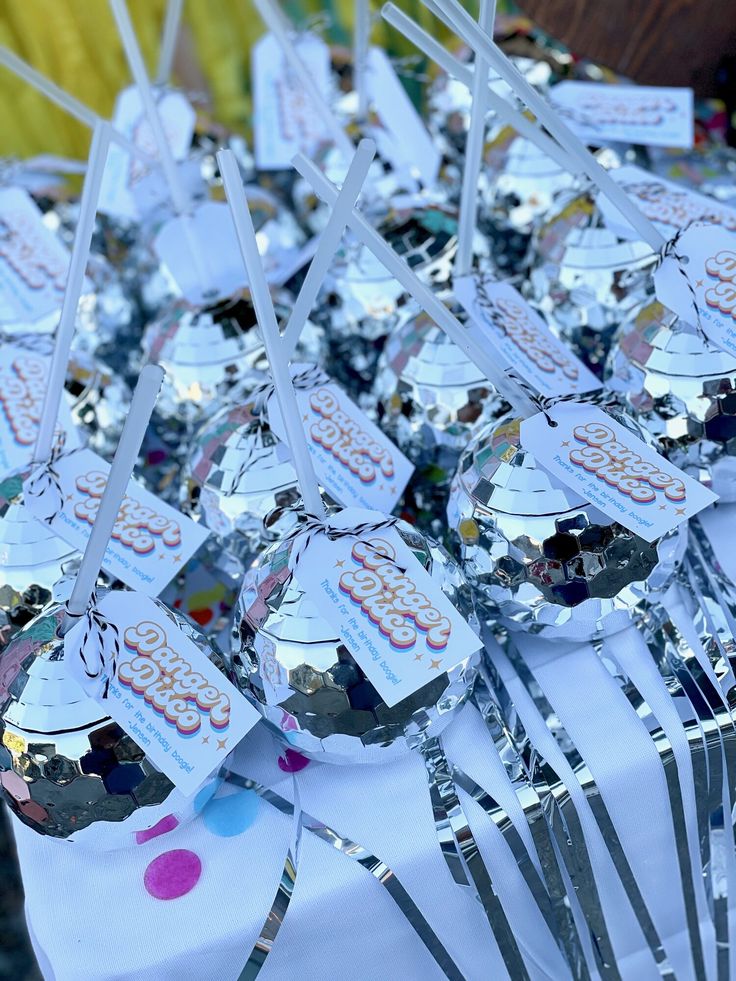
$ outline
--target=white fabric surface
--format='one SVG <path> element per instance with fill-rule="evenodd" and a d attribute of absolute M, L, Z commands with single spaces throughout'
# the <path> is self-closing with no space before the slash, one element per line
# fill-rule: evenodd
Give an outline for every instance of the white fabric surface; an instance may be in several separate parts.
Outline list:
<path fill-rule="evenodd" d="M 237 978 L 256 940 L 275 893 L 292 830 L 292 821 L 261 800 L 253 823 L 233 838 L 213 835 L 203 817 L 141 845 L 103 854 L 41 837 L 14 821 L 32 935 L 45 978 L 60 981 L 193 981 Z M 526 662 L 592 772 L 678 980 L 695 979 L 663 768 L 650 736 L 598 654 L 588 644 L 564 648 L 524 638 L 520 645 Z M 384 766 L 334 766 L 312 763 L 296 775 L 303 809 L 373 851 L 393 869 L 467 978 L 479 981 L 508 977 L 480 905 L 452 880 L 437 843 L 423 760 L 411 755 Z M 442 978 L 440 970 L 376 879 L 336 850 L 304 832 L 295 894 L 261 979 L 381 981 Z M 655 981 L 659 975 L 585 796 L 555 740 L 504 655 L 492 654 L 530 738 L 566 783 L 581 819 L 621 977 Z M 532 979 L 562 979 L 570 975 L 502 836 L 475 802 L 460 794 Z M 608 641 L 619 664 L 634 678 L 670 738 L 680 774 L 709 979 L 715 977 L 714 942 L 698 860 L 694 784 L 684 730 L 660 677 L 639 635 L 631 629 Z M 534 847 L 523 813 L 476 708 L 467 706 L 448 730 L 443 740 L 447 754 L 506 809 L 530 851 Z M 146 865 L 162 852 L 181 848 L 193 850 L 202 860 L 202 877 L 189 894 L 167 902 L 152 898 L 142 885 Z M 279 746 L 259 725 L 236 752 L 235 769 L 291 799 L 294 778 L 278 769 Z M 730 549 L 732 510 L 719 508 L 714 545 L 736 571 L 736 549 Z"/>

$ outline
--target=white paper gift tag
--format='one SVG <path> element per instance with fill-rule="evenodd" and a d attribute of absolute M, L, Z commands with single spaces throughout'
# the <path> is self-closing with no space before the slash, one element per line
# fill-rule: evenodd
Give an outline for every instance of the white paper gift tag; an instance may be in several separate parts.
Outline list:
<path fill-rule="evenodd" d="M 666 147 L 692 148 L 694 138 L 693 115 L 693 93 L 691 89 L 628 85 L 611 85 L 597 82 L 563 81 L 550 89 L 550 99 L 576 134 L 587 142 L 596 143 L 612 141 Z"/>
<path fill-rule="evenodd" d="M 167 267 L 184 297 L 191 303 L 197 305 L 215 302 L 218 298 L 230 295 L 248 284 L 229 206 L 223 202 L 207 202 L 195 208 L 192 215 L 183 215 L 171 219 L 164 224 L 154 240 L 154 249 L 160 261 Z"/>
<path fill-rule="evenodd" d="M 0 190 L 0 322 L 34 321 L 61 309 L 70 256 L 66 248 L 51 230 L 44 225 L 41 211 L 25 191 L 14 186 Z M 89 282 L 85 280 L 84 290 L 89 289 Z"/>
<path fill-rule="evenodd" d="M 557 425 L 553 427 L 541 412 L 525 420 L 521 424 L 521 442 L 539 464 L 599 510 L 647 541 L 652 542 L 715 501 L 717 496 L 668 462 L 655 451 L 597 407 L 580 403 L 559 403 L 548 412 Z"/>
<path fill-rule="evenodd" d="M 680 236 L 674 246 L 675 255 L 668 256 L 654 273 L 656 295 L 660 302 L 673 311 L 687 323 L 700 327 L 713 343 L 736 357 L 736 235 L 722 227 L 696 223 Z"/>
<path fill-rule="evenodd" d="M 375 141 L 379 155 L 388 161 L 397 172 L 415 180 L 419 178 L 428 187 L 435 185 L 441 161 L 441 154 L 398 77 L 386 53 L 381 49 L 373 47 L 369 50 L 366 68 L 366 86 L 372 110 L 378 118 L 365 129 Z"/>
<path fill-rule="evenodd" d="M 622 187 L 637 206 L 654 224 L 660 233 L 668 240 L 694 222 L 702 222 L 723 227 L 730 231 L 736 231 L 736 210 L 717 200 L 665 179 L 633 165 L 627 165 L 609 172 L 614 181 Z M 638 240 L 638 235 L 604 194 L 599 194 L 597 202 L 606 226 L 624 238 Z"/>
<path fill-rule="evenodd" d="M 469 320 L 466 326 L 483 346 L 490 344 L 499 351 L 506 363 L 517 371 L 541 395 L 550 397 L 588 392 L 602 388 L 601 383 L 573 353 L 551 331 L 542 318 L 510 284 L 468 274 L 455 280 L 455 296 L 469 315 Z"/>
<path fill-rule="evenodd" d="M 51 362 L 51 358 L 11 344 L 3 344 L 0 348 L 0 479 L 15 470 L 25 469 L 32 460 L 40 423 L 41 414 Z M 64 433 L 64 446 L 68 449 L 79 447 L 79 437 L 66 402 L 61 400 L 56 431 Z"/>
<path fill-rule="evenodd" d="M 296 397 L 316 475 L 320 483 L 332 498 L 345 507 L 357 507 L 390 513 L 399 499 L 414 469 L 412 464 L 386 436 L 334 382 L 329 381 L 310 390 L 296 390 Z M 275 393 L 269 398 L 267 408 L 270 427 L 279 439 L 289 445 Z M 292 372 L 300 371 L 305 366 L 292 365 Z"/>
<path fill-rule="evenodd" d="M 290 169 L 293 156 L 300 151 L 312 159 L 322 143 L 330 142 L 330 136 L 307 94 L 284 58 L 279 43 L 273 35 L 267 34 L 256 43 L 252 50 L 252 77 L 254 144 L 256 165 L 259 170 Z M 330 102 L 330 51 L 322 39 L 311 33 L 305 33 L 295 40 L 296 51 L 325 101 Z"/>
<path fill-rule="evenodd" d="M 360 536 L 345 536 L 332 541 L 325 535 L 316 535 L 302 553 L 295 570 L 297 580 L 324 618 L 335 628 L 343 642 L 388 706 L 394 705 L 457 664 L 482 646 L 479 639 L 411 552 L 394 529 L 388 528 Z M 329 518 L 327 523 L 336 528 L 349 528 L 364 523 L 379 523 L 385 515 L 351 508 Z"/>
<path fill-rule="evenodd" d="M 207 538 L 209 531 L 160 500 L 131 478 L 103 562 L 103 568 L 132 588 L 155 597 Z M 58 536 L 82 553 L 87 545 L 111 466 L 91 450 L 86 448 L 61 457 L 54 465 L 55 477 L 45 476 L 42 469 L 34 471 L 24 482 L 24 504 L 37 519 L 45 522 Z"/>
<path fill-rule="evenodd" d="M 134 220 L 143 217 L 135 192 L 136 187 L 150 170 L 146 162 L 134 156 L 114 142 L 110 145 L 100 192 L 99 211 L 112 216 Z M 175 160 L 179 161 L 185 158 L 191 145 L 196 115 L 183 93 L 167 91 L 157 96 L 157 107 L 165 134 Z M 114 127 L 154 160 L 158 157 L 156 146 L 136 85 L 123 90 L 117 98 L 112 122 Z"/>
<path fill-rule="evenodd" d="M 174 621 L 148 597 L 137 592 L 115 591 L 108 593 L 95 608 L 109 625 L 101 635 L 92 628 L 83 649 L 83 639 L 88 627 L 86 617 L 72 627 L 64 638 L 64 657 L 83 689 L 89 693 L 185 795 L 192 796 L 260 718 L 260 714 L 238 691 L 210 659 L 181 631 Z M 87 677 L 82 652 L 91 672 L 98 672 L 101 642 L 109 655 L 111 644 L 117 643 L 116 669 L 105 697 L 103 679 Z M 117 639 L 111 627 L 117 628 Z"/>

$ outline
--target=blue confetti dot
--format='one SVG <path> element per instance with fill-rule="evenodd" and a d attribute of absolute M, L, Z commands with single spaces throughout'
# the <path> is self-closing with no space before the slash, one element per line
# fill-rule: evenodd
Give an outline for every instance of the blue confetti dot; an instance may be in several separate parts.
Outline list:
<path fill-rule="evenodd" d="M 236 793 L 209 801 L 201 814 L 207 829 L 213 834 L 220 837 L 230 837 L 239 835 L 249 827 L 255 819 L 259 805 L 259 798 L 255 792 L 248 790 L 243 790 Z"/>
<path fill-rule="evenodd" d="M 219 779 L 215 779 L 200 790 L 194 799 L 193 806 L 195 813 L 199 814 L 209 802 L 221 785 L 222 781 Z"/>

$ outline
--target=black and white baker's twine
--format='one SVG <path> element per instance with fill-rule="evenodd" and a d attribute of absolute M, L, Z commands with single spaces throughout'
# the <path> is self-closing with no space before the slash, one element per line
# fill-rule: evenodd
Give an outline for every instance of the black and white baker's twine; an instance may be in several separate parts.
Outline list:
<path fill-rule="evenodd" d="M 677 244 L 686 231 L 691 227 L 692 222 L 683 228 L 678 230 L 674 237 L 666 242 L 660 250 L 654 268 L 655 273 L 667 258 L 675 259 L 678 271 L 683 277 L 691 296 L 692 305 L 695 313 L 696 321 L 693 325 L 704 340 L 705 334 L 702 327 L 700 310 L 697 300 L 697 295 L 685 268 L 686 257 L 677 251 Z"/>
<path fill-rule="evenodd" d="M 86 675 L 90 680 L 103 679 L 102 697 L 107 698 L 110 684 L 116 675 L 118 659 L 120 652 L 120 642 L 119 631 L 116 625 L 107 619 L 97 606 L 97 596 L 95 591 L 92 596 L 85 612 L 80 614 L 71 613 L 66 605 L 66 615 L 73 620 L 84 620 L 85 626 L 79 648 L 79 655 Z"/>
<path fill-rule="evenodd" d="M 230 497 L 237 493 L 245 474 L 255 461 L 259 453 L 264 449 L 263 434 L 266 423 L 266 413 L 268 401 L 276 391 L 272 380 L 263 383 L 254 389 L 247 400 L 252 404 L 252 413 L 258 428 L 248 452 L 239 465 L 225 496 Z M 316 365 L 310 365 L 292 376 L 292 384 L 297 391 L 308 391 L 330 382 L 330 377 Z"/>
<path fill-rule="evenodd" d="M 543 396 L 532 386 L 513 368 L 506 368 L 505 374 L 526 396 L 538 411 L 543 414 L 549 426 L 554 429 L 558 424 L 551 415 L 551 410 L 559 404 L 580 401 L 605 409 L 614 409 L 620 407 L 620 402 L 615 393 L 599 390 L 587 393 L 569 393 L 564 395 L 550 396 Z"/>
<path fill-rule="evenodd" d="M 51 525 L 59 513 L 63 510 L 64 496 L 59 473 L 57 467 L 60 461 L 67 458 L 80 451 L 83 447 L 76 447 L 68 450 L 64 448 L 66 439 L 65 433 L 60 431 L 47 461 L 43 463 L 34 471 L 29 480 L 26 489 L 26 493 L 29 497 L 41 499 L 47 494 L 54 497 L 54 506 L 50 515 L 42 517 L 44 522 Z"/>
<path fill-rule="evenodd" d="M 316 537 L 323 535 L 331 541 L 335 541 L 345 538 L 354 538 L 360 541 L 364 536 L 395 527 L 399 519 L 393 516 L 389 516 L 379 521 L 371 522 L 364 522 L 354 526 L 343 528 L 338 528 L 327 524 L 324 520 L 309 512 L 303 512 L 297 525 L 285 536 L 285 540 L 295 544 L 289 562 L 289 566 L 292 576 L 298 565 L 300 560 Z M 392 558 L 376 549 L 376 554 L 395 564 Z M 397 566 L 401 572 L 406 571 L 401 567 Z"/>

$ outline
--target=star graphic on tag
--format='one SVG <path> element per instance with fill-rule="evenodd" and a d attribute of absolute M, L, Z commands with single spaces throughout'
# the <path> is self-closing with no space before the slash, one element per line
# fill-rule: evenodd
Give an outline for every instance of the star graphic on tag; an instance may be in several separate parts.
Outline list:
<path fill-rule="evenodd" d="M 217 742 L 218 750 L 222 750 L 226 749 L 227 744 L 227 740 L 225 739 L 221 739 L 223 740 L 217 740 Z"/>
<path fill-rule="evenodd" d="M 430 669 L 431 670 L 432 669 L 439 670 L 441 664 L 441 660 L 431 660 Z"/>

